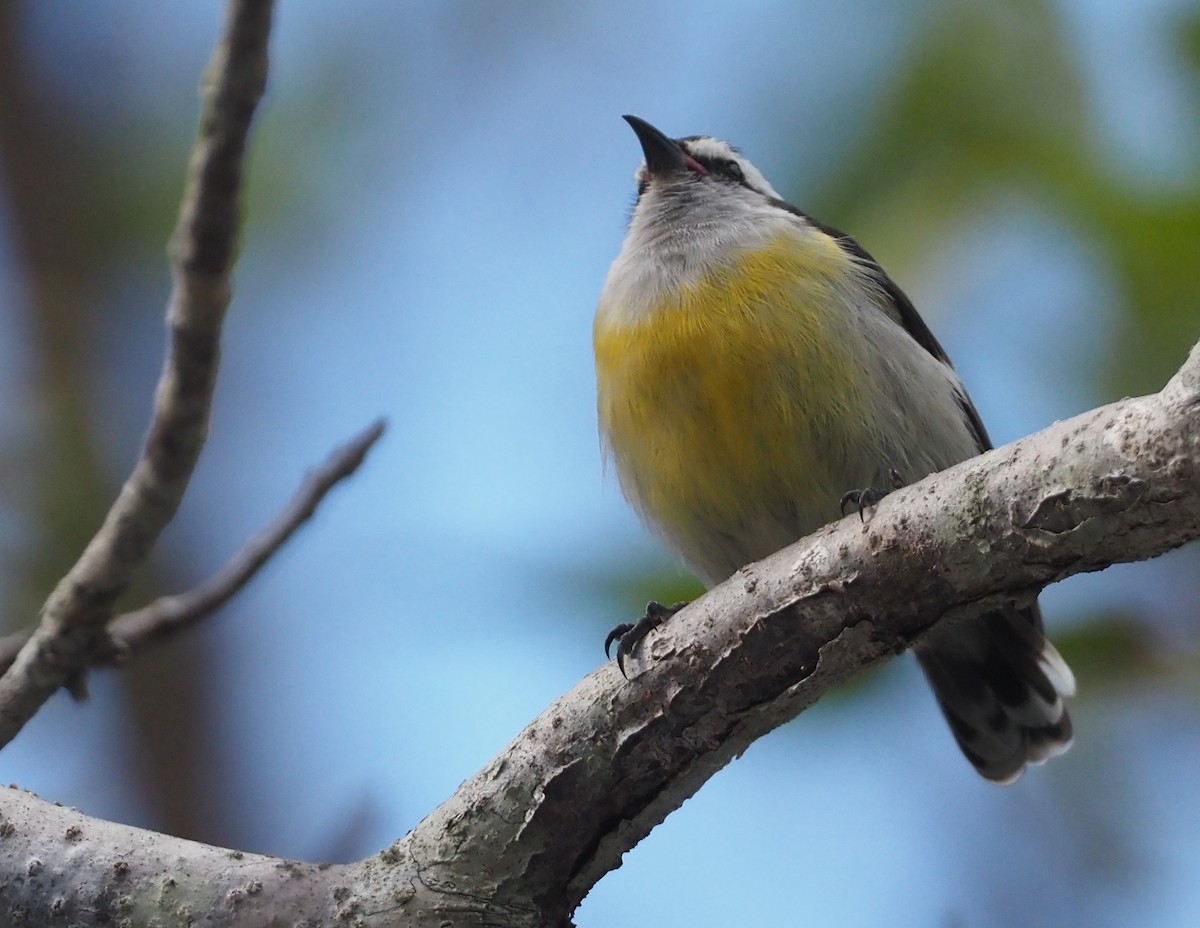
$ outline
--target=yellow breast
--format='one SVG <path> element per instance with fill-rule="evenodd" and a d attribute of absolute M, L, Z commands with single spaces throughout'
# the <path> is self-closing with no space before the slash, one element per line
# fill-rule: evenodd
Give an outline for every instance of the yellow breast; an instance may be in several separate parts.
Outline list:
<path fill-rule="evenodd" d="M 646 312 L 633 315 L 602 303 L 594 329 L 600 427 L 618 469 L 623 490 L 636 507 L 692 562 L 707 560 L 689 552 L 710 541 L 705 534 L 760 532 L 764 518 L 796 519 L 795 537 L 836 515 L 839 495 L 852 487 L 841 482 L 864 439 L 856 432 L 865 421 L 860 376 L 847 351 L 846 331 L 853 321 L 846 309 L 847 293 L 855 292 L 857 270 L 833 240 L 824 236 L 806 241 L 784 236 L 752 252 L 734 253 L 731 259 Z M 747 557 L 766 556 L 774 547 Z"/>

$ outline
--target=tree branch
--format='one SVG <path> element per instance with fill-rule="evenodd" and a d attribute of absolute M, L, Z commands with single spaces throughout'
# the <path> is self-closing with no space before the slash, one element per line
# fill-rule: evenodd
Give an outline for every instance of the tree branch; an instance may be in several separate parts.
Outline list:
<path fill-rule="evenodd" d="M 176 511 L 205 439 L 218 363 L 220 330 L 231 292 L 230 274 L 237 243 L 245 143 L 252 116 L 265 87 L 271 0 L 239 0 L 231 3 L 224 33 L 205 77 L 201 123 L 171 250 L 175 285 L 168 310 L 170 334 L 166 363 L 157 388 L 154 414 L 142 454 L 95 537 L 43 606 L 38 628 L 0 681 L 0 746 L 9 742 L 41 705 L 72 675 L 87 664 L 94 649 L 103 644 L 113 605 Z"/>
<path fill-rule="evenodd" d="M 356 472 L 370 449 L 384 433 L 385 422 L 378 420 L 348 443 L 333 450 L 324 462 L 306 477 L 282 511 L 254 537 L 249 540 L 218 572 L 197 586 L 182 593 L 162 597 L 144 607 L 113 619 L 107 627 L 111 646 L 106 650 L 94 649 L 90 656 L 91 667 L 119 663 L 195 624 L 218 610 L 248 583 L 264 565 L 314 513 L 324 498 L 335 485 Z M 14 634 L 0 638 L 0 675 L 10 666 L 30 635 Z"/>
<path fill-rule="evenodd" d="M 1119 562 L 1148 559 L 1200 536 L 1200 345 L 1161 393 L 1105 406 L 942 472 L 886 497 L 863 524 L 853 515 L 742 571 L 683 611 L 647 639 L 629 683 L 608 663 L 550 706 L 492 761 L 404 838 L 371 859 L 326 870 L 246 855 L 231 867 L 227 852 L 85 818 L 13 790 L 0 795 L 0 916 L 21 906 L 29 924 L 48 924 L 64 910 L 81 925 L 95 925 L 105 900 L 125 899 L 132 926 L 203 910 L 211 927 L 329 920 L 332 916 L 377 925 L 563 926 L 586 893 L 627 851 L 753 740 L 795 716 L 835 685 L 909 646 L 936 623 L 969 619 L 1008 600 L 1027 601 L 1050 582 Z M 96 836 L 83 853 L 76 846 Z"/>
<path fill-rule="evenodd" d="M 355 472 L 364 460 L 367 453 L 383 434 L 386 425 L 379 419 L 348 443 L 334 450 L 320 466 L 306 477 L 284 509 L 237 553 L 219 572 L 200 585 L 184 593 L 160 598 L 143 608 L 120 616 L 109 627 L 110 634 L 121 651 L 136 652 L 195 624 L 228 602 L 314 513 L 325 495 L 338 483 Z"/>
<path fill-rule="evenodd" d="M 482 896 L 532 903 L 546 924 L 563 924 L 592 886 L 664 818 L 754 740 L 800 713 L 836 685 L 908 647 L 935 624 L 974 618 L 1007 601 L 1030 601 L 1046 585 L 1071 575 L 1156 556 L 1200 536 L 1200 349 L 1197 345 L 1183 368 L 1159 394 L 1104 406 L 926 479 L 886 497 L 863 524 L 853 515 L 741 571 L 670 620 L 645 643 L 640 672 L 627 687 L 613 666 L 602 667 L 543 713 L 494 760 L 393 848 L 420 860 L 427 878 L 463 884 L 462 874 L 486 872 Z"/>

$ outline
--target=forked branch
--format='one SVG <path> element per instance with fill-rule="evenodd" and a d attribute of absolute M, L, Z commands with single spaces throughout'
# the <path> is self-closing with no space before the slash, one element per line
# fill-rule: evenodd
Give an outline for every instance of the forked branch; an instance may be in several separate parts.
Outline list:
<path fill-rule="evenodd" d="M 224 33 L 205 76 L 200 131 L 193 151 L 180 213 L 171 248 L 174 285 L 168 309 L 169 339 L 166 362 L 157 387 L 154 412 L 142 454 L 99 530 L 43 606 L 37 628 L 0 681 L 0 747 L 8 743 L 41 706 L 69 678 L 87 665 L 95 649 L 104 647 L 113 606 L 177 510 L 205 440 L 218 365 L 220 333 L 231 290 L 231 273 L 238 242 L 245 144 L 254 112 L 264 90 L 267 71 L 267 47 L 273 9 L 271 0 L 239 0 L 230 5 Z"/>

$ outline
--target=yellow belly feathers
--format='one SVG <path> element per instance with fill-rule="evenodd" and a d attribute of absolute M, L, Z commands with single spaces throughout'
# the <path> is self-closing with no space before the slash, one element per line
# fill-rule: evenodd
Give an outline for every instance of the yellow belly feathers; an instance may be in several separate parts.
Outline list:
<path fill-rule="evenodd" d="M 615 461 L 626 496 L 687 556 L 688 539 L 697 533 L 716 532 L 733 536 L 770 513 L 795 520 L 798 535 L 837 515 L 838 499 L 857 470 L 867 441 L 861 378 L 843 347 L 854 323 L 844 301 L 861 283 L 850 260 L 830 238 L 823 236 L 805 241 L 782 237 L 749 253 L 732 252 L 729 261 L 646 312 L 635 315 L 601 305 L 594 332 L 598 385 L 598 410 L 602 433 Z"/>

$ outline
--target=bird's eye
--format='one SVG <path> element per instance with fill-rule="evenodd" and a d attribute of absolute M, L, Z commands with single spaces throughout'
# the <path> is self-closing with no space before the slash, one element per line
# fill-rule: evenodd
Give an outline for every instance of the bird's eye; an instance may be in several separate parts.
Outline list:
<path fill-rule="evenodd" d="M 731 179 L 740 183 L 744 181 L 744 173 L 739 163 L 735 160 L 730 159 L 723 167 L 723 173 Z"/>

